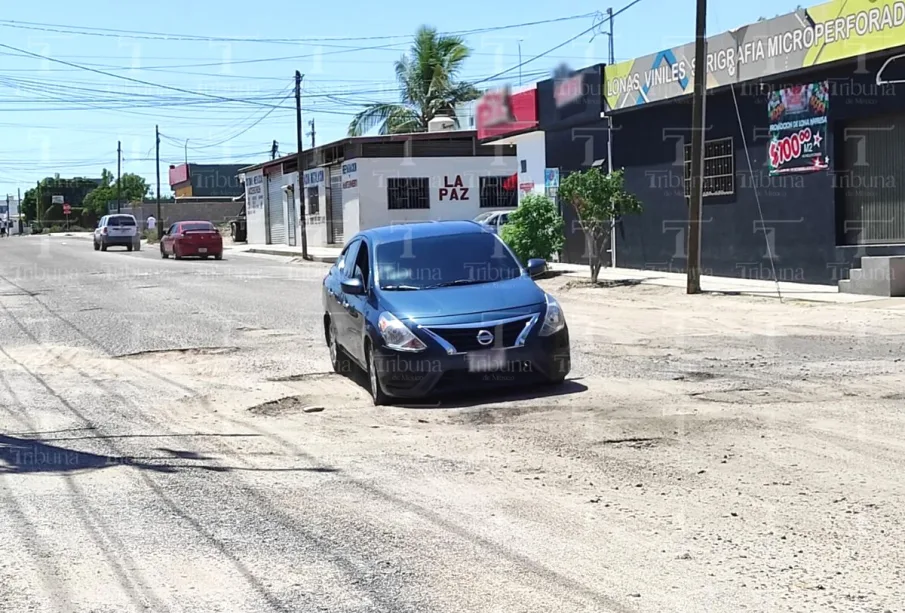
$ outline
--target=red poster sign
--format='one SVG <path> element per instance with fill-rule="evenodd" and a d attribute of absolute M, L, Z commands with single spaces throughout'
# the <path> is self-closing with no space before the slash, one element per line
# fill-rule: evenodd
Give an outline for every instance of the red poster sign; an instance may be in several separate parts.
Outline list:
<path fill-rule="evenodd" d="M 515 133 L 527 132 L 537 127 L 538 123 L 537 110 L 537 89 L 532 89 L 512 94 L 508 88 L 504 88 L 487 92 L 479 101 L 476 107 L 477 136 L 481 140 L 500 137 Z"/>

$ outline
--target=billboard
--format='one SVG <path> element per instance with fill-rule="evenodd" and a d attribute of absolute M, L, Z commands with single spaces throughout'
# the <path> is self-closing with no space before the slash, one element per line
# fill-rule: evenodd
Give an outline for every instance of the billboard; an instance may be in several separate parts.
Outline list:
<path fill-rule="evenodd" d="M 508 134 L 527 131 L 537 127 L 537 90 L 533 88 L 513 94 L 508 86 L 500 89 L 486 92 L 478 102 L 475 108 L 477 135 L 480 140 L 504 136 Z"/>
<path fill-rule="evenodd" d="M 834 0 L 827 3 L 742 27 L 707 39 L 707 88 L 713 88 L 749 80 L 759 79 L 905 45 L 905 0 Z M 607 108 L 612 110 L 628 108 L 693 93 L 694 42 L 636 59 L 605 67 L 605 96 Z"/>
<path fill-rule="evenodd" d="M 827 113 L 829 101 L 829 88 L 826 80 L 822 82 L 790 86 L 771 93 L 767 103 L 771 140 L 769 144 L 769 166 L 771 175 L 813 172 L 827 169 L 829 165 L 827 149 Z"/>

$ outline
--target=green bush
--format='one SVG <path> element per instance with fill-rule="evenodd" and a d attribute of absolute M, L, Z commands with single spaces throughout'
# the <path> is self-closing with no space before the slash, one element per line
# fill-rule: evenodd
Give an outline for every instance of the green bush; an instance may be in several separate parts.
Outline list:
<path fill-rule="evenodd" d="M 158 242 L 158 231 L 155 227 L 155 229 L 146 229 L 142 231 L 142 238 L 150 244 L 154 244 L 154 243 Z"/>
<path fill-rule="evenodd" d="M 549 261 L 553 255 L 562 248 L 564 241 L 564 223 L 553 200 L 541 194 L 528 194 L 522 199 L 517 209 L 509 214 L 508 223 L 502 227 L 501 237 L 524 264 L 532 258 L 541 258 Z"/>

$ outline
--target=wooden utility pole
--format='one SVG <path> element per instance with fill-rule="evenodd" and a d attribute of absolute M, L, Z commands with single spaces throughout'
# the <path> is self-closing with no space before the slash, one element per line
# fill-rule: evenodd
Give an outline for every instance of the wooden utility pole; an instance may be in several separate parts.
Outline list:
<path fill-rule="evenodd" d="M 122 160 L 121 152 L 121 141 L 118 141 L 117 150 L 117 168 L 116 191 L 117 209 L 117 213 L 121 213 L 121 158 Z"/>
<path fill-rule="evenodd" d="M 271 152 L 271 159 L 273 160 L 277 158 L 279 146 L 277 141 L 273 139 L 272 143 Z"/>
<path fill-rule="evenodd" d="M 697 294 L 701 292 L 701 254 L 704 148 L 704 132 L 706 108 L 706 0 L 696 0 L 696 20 L 692 130 L 691 169 L 687 247 L 687 294 Z"/>
<path fill-rule="evenodd" d="M 311 147 L 312 149 L 316 147 L 316 139 L 315 124 L 315 120 L 312 118 L 308 123 L 310 127 L 310 132 L 306 133 L 311 137 Z"/>
<path fill-rule="evenodd" d="M 161 206 L 161 190 L 160 167 L 160 139 L 159 126 L 155 126 L 156 160 L 156 198 L 157 218 L 156 223 L 158 239 L 162 238 L 162 234 L 163 222 Z"/>
<path fill-rule="evenodd" d="M 309 259 L 307 244 L 305 197 L 303 183 L 304 164 L 303 147 L 303 133 L 301 107 L 301 89 L 303 76 L 299 71 L 295 71 L 295 91 L 296 113 L 297 135 L 297 166 L 298 188 L 298 195 L 300 206 L 300 222 L 302 253 L 303 259 Z"/>

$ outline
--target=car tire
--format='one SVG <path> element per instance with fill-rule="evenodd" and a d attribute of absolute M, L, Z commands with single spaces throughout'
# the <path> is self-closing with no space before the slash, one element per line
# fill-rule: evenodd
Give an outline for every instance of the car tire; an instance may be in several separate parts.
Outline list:
<path fill-rule="evenodd" d="M 99 251 L 100 250 L 100 246 L 96 240 L 94 241 L 93 242 L 93 247 L 95 251 Z"/>
<path fill-rule="evenodd" d="M 133 250 L 133 245 L 129 244 L 131 245 L 127 245 L 127 250 L 128 252 L 132 252 Z"/>
<path fill-rule="evenodd" d="M 161 243 L 160 248 L 160 252 L 162 259 L 168 259 L 169 255 L 165 252 L 163 245 Z"/>
<path fill-rule="evenodd" d="M 173 256 L 175 260 L 181 260 L 182 258 L 181 254 L 179 252 L 178 248 L 175 244 L 173 247 Z"/>
<path fill-rule="evenodd" d="M 199 257 L 203 260 L 207 260 L 209 256 L 207 255 L 202 255 Z"/>
<path fill-rule="evenodd" d="M 331 317 L 327 326 L 327 341 L 331 364 L 334 372 L 338 374 L 343 374 L 345 363 L 345 353 L 341 346 L 336 339 L 336 334 L 335 325 Z"/>
<path fill-rule="evenodd" d="M 222 260 L 223 256 L 222 252 L 220 253 L 215 254 L 214 258 L 219 261 Z"/>
<path fill-rule="evenodd" d="M 370 343 L 366 343 L 366 355 L 367 371 L 371 396 L 374 406 L 382 406 L 387 404 L 389 399 L 388 395 L 384 392 L 376 373 L 376 366 L 373 352 Z"/>
<path fill-rule="evenodd" d="M 108 247 L 104 241 L 102 239 L 101 243 L 100 248 L 101 251 L 106 252 Z"/>

